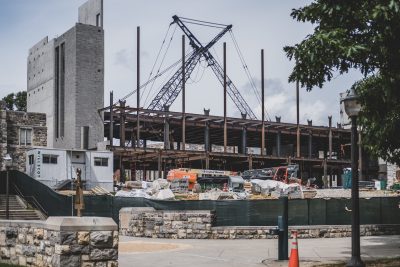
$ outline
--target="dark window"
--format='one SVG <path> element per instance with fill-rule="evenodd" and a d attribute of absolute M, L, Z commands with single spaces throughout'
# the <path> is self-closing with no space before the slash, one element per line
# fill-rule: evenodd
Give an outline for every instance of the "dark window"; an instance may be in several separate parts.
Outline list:
<path fill-rule="evenodd" d="M 102 26 L 100 24 L 100 13 L 96 15 L 96 26 L 98 27 Z"/>
<path fill-rule="evenodd" d="M 31 145 L 32 143 L 32 129 L 20 128 L 19 143 L 19 144 L 24 146 Z"/>
<path fill-rule="evenodd" d="M 94 159 L 94 165 L 97 166 L 108 166 L 108 158 L 104 158 L 96 157 Z"/>
<path fill-rule="evenodd" d="M 57 164 L 57 157 L 59 156 L 55 155 L 47 154 L 42 156 L 42 162 L 45 164 Z"/>
<path fill-rule="evenodd" d="M 29 165 L 33 165 L 34 163 L 34 155 L 29 155 Z"/>

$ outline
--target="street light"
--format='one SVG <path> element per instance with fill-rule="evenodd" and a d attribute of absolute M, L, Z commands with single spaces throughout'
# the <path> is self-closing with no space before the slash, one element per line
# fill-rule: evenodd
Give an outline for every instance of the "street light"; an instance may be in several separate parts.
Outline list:
<path fill-rule="evenodd" d="M 358 97 L 353 88 L 347 92 L 347 96 L 340 101 L 343 101 L 346 114 L 350 117 L 351 121 L 351 159 L 352 181 L 351 195 L 352 197 L 352 223 L 351 227 L 352 231 L 352 255 L 350 260 L 347 264 L 347 266 L 352 267 L 364 267 L 365 265 L 361 259 L 360 252 L 360 228 L 359 205 L 359 185 L 357 161 L 358 161 L 357 140 L 357 117 L 361 109 L 361 105 L 358 101 Z"/>
<path fill-rule="evenodd" d="M 10 155 L 8 154 L 6 154 L 3 158 L 7 172 L 6 177 L 6 219 L 9 219 L 9 170 L 12 165 L 12 159 Z"/>

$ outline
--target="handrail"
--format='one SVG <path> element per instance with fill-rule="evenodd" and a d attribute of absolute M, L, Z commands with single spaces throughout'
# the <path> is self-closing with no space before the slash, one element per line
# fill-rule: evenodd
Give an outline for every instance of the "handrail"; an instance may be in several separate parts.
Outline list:
<path fill-rule="evenodd" d="M 46 217 L 48 217 L 48 213 L 47 212 L 43 207 L 36 199 L 34 196 L 24 196 L 15 183 L 14 185 L 13 183 L 14 189 L 15 189 L 17 194 L 23 199 L 27 201 L 28 203 L 32 205 L 37 209 L 44 213 Z M 32 201 L 28 201 L 28 198 L 32 199 L 30 200 Z"/>

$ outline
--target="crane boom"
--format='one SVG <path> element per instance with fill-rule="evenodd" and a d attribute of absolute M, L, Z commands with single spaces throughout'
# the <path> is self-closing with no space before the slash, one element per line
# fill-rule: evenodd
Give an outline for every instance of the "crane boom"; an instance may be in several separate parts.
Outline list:
<path fill-rule="evenodd" d="M 170 106 L 175 101 L 181 90 L 182 80 L 187 81 L 189 78 L 195 67 L 202 57 L 206 59 L 208 64 L 212 69 L 214 73 L 222 84 L 224 79 L 222 67 L 218 63 L 209 51 L 210 48 L 227 32 L 232 29 L 232 25 L 225 25 L 219 24 L 218 28 L 222 28 L 222 31 L 217 35 L 204 47 L 199 40 L 192 33 L 179 17 L 175 15 L 172 22 L 177 24 L 189 39 L 191 45 L 195 52 L 190 56 L 186 63 L 185 74 L 183 78 L 181 70 L 177 70 L 174 74 L 153 99 L 148 108 L 153 109 L 162 110 L 165 105 Z M 252 119 L 256 119 L 256 117 L 252 110 L 228 76 L 227 78 L 227 93 L 242 114 L 247 114 Z"/>

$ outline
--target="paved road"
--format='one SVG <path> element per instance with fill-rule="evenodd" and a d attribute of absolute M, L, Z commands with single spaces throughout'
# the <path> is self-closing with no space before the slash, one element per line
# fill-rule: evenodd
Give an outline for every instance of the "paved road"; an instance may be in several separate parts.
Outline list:
<path fill-rule="evenodd" d="M 277 240 L 181 240 L 136 238 L 121 236 L 120 241 L 119 266 L 124 267 L 133 266 L 150 267 L 156 267 L 170 266 L 179 267 L 201 267 L 205 266 L 210 267 L 241 267 L 246 266 L 250 267 L 263 266 L 287 266 L 287 262 L 283 263 L 276 262 L 277 256 Z M 351 242 L 350 238 L 327 238 L 323 239 L 299 239 L 299 249 L 300 261 L 302 266 L 310 266 L 317 262 L 324 262 L 341 260 L 345 260 L 349 258 L 351 254 Z M 377 236 L 375 237 L 362 237 L 361 242 L 363 259 L 367 259 L 400 256 L 400 236 Z"/>

